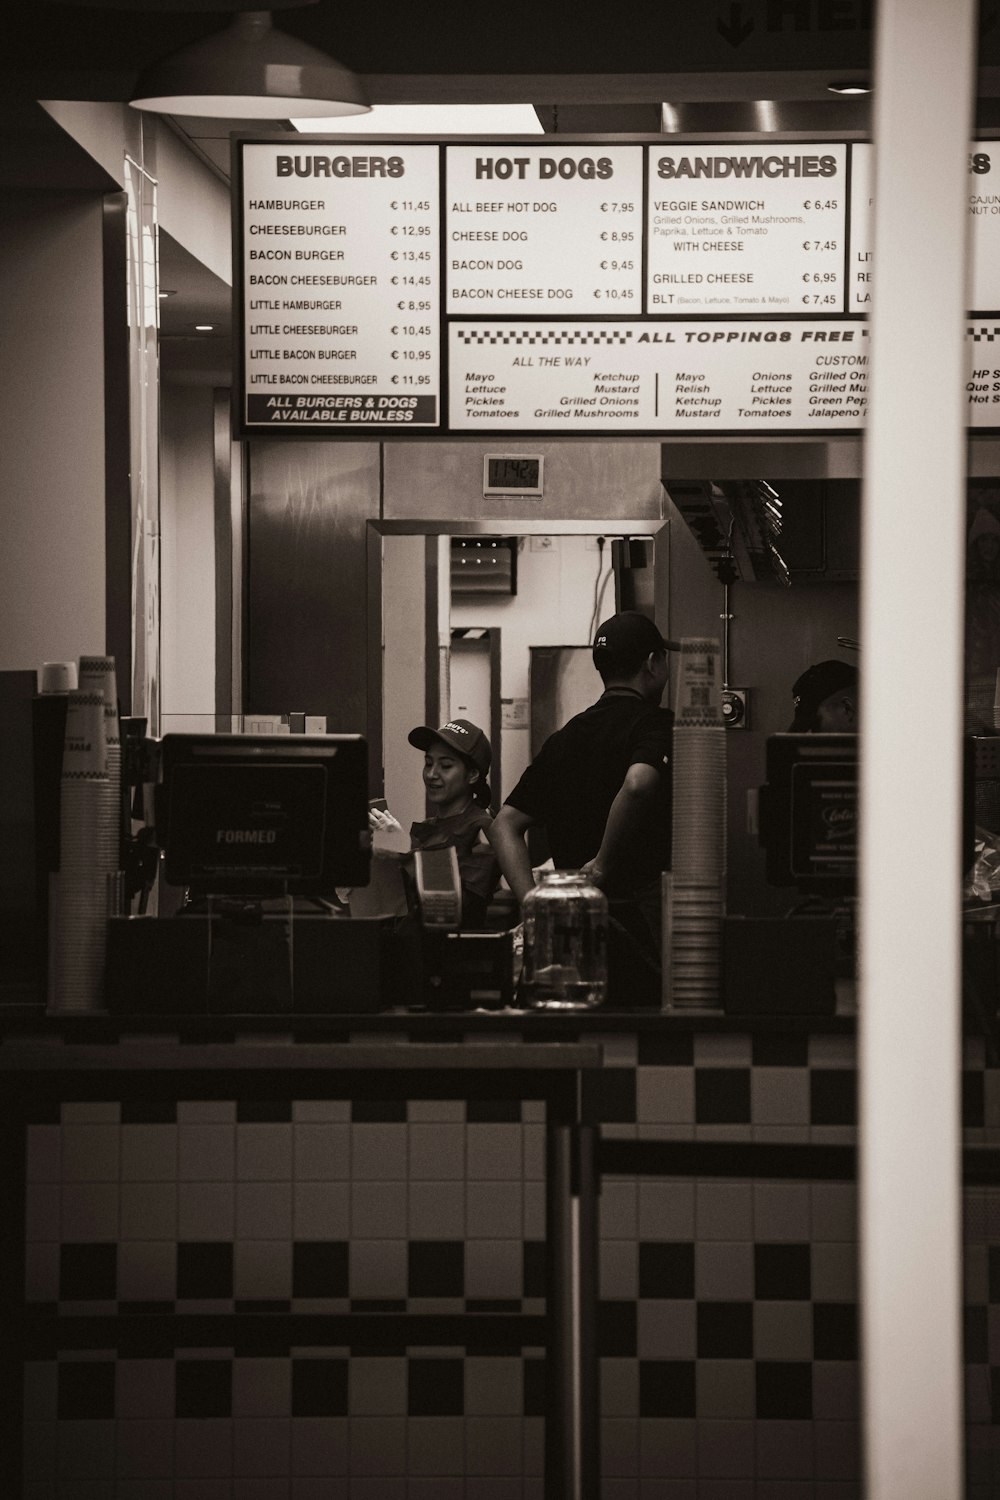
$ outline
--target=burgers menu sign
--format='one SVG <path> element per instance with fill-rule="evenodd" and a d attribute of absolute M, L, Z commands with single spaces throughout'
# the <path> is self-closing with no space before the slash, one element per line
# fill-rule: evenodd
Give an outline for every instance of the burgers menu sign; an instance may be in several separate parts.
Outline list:
<path fill-rule="evenodd" d="M 441 422 L 439 151 L 429 144 L 400 147 L 351 146 L 348 151 L 310 144 L 303 154 L 289 155 L 286 148 L 263 145 L 243 147 L 241 236 L 244 416 L 247 427 L 321 426 L 333 430 L 392 429 L 398 426 L 436 430 Z"/>
<path fill-rule="evenodd" d="M 755 144 L 515 139 L 444 143 L 415 138 L 394 141 L 286 136 L 235 142 L 237 309 L 240 337 L 240 431 L 399 435 L 787 433 L 855 432 L 864 425 L 870 353 L 866 323 L 876 273 L 871 242 L 871 148 L 865 144 L 782 142 Z M 969 156 L 969 211 L 973 254 L 967 327 L 969 422 L 975 428 L 1000 428 L 1000 307 L 1000 187 L 1000 149 L 987 142 L 974 145 Z"/>

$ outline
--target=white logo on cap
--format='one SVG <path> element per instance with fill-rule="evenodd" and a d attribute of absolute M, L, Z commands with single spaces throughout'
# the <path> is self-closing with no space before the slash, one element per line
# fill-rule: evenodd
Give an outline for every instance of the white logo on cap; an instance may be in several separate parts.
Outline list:
<path fill-rule="evenodd" d="M 448 722 L 443 727 L 452 732 L 461 735 L 468 735 L 468 730 L 456 723 L 452 722 Z"/>

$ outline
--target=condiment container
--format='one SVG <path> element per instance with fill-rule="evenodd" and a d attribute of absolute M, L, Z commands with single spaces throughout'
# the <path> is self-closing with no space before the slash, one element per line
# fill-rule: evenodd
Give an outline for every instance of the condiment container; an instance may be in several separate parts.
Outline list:
<path fill-rule="evenodd" d="M 561 870 L 548 873 L 526 896 L 523 903 L 524 954 L 520 985 L 521 1002 L 528 1008 L 550 1011 L 590 1010 L 605 1002 L 607 991 L 608 905 L 604 893 L 581 872 Z"/>

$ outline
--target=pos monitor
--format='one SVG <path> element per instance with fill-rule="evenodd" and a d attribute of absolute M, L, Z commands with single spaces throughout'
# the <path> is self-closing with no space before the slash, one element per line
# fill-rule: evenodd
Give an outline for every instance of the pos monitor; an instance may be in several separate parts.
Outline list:
<path fill-rule="evenodd" d="M 836 897 L 851 896 L 855 893 L 858 829 L 857 735 L 845 733 L 789 733 L 770 736 L 766 746 L 767 785 L 761 789 L 760 836 L 766 852 L 766 877 L 770 885 L 798 888 L 802 893 Z"/>
<path fill-rule="evenodd" d="M 766 748 L 767 785 L 761 788 L 760 839 L 766 854 L 766 875 L 769 885 L 795 887 L 804 894 L 840 898 L 856 895 L 858 847 L 858 735 L 849 733 L 787 733 L 770 736 Z M 979 742 L 966 735 L 963 746 L 963 793 L 961 843 L 961 870 L 966 873 L 973 863 L 977 796 L 984 783 L 988 766 L 997 762 L 979 750 Z"/>
<path fill-rule="evenodd" d="M 223 734 L 167 734 L 160 743 L 160 782 L 156 789 L 156 830 L 168 884 L 186 886 L 199 895 L 330 897 L 336 886 L 368 884 L 371 851 L 368 818 L 366 741 L 358 735 L 291 736 Z"/>

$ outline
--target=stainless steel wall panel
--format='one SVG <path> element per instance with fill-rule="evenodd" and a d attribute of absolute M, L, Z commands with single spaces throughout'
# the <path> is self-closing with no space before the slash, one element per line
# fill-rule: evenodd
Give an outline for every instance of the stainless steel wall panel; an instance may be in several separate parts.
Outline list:
<path fill-rule="evenodd" d="M 365 524 L 379 515 L 379 446 L 373 443 L 289 442 L 264 440 L 249 444 L 248 593 L 248 711 L 266 713 L 293 711 L 327 715 L 331 731 L 367 731 L 367 660 L 369 653 L 365 557 Z"/>
<path fill-rule="evenodd" d="M 505 441 L 477 442 L 394 443 L 385 445 L 385 520 L 490 520 L 503 530 L 522 520 L 580 520 L 620 516 L 632 519 L 655 519 L 661 516 L 660 445 L 657 441 L 546 443 L 511 435 Z M 545 458 L 545 494 L 541 499 L 521 498 L 483 500 L 483 456 L 495 452 L 542 454 Z"/>

